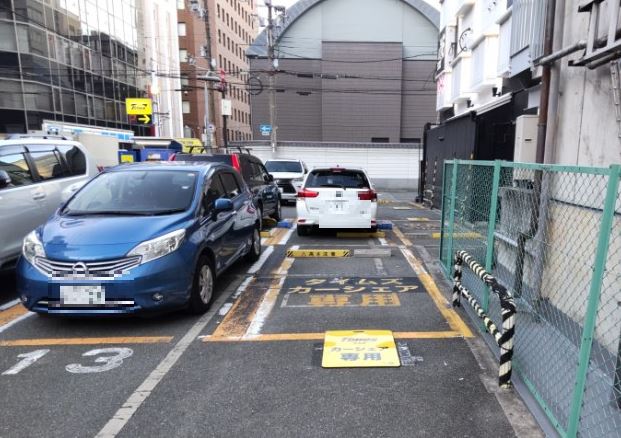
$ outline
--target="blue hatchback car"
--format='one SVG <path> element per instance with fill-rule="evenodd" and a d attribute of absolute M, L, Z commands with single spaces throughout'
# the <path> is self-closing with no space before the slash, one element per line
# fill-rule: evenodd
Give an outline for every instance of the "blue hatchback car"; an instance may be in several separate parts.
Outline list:
<path fill-rule="evenodd" d="M 93 314 L 113 314 L 187 307 L 192 313 L 204 313 L 208 308 L 213 294 L 215 278 L 242 256 L 251 261 L 257 260 L 261 253 L 259 213 L 252 202 L 252 195 L 240 176 L 232 167 L 223 164 L 161 163 L 146 163 L 119 166 L 103 172 L 84 186 L 42 226 L 30 233 L 24 240 L 22 254 L 17 266 L 18 290 L 22 303 L 34 312 L 84 315 Z"/>

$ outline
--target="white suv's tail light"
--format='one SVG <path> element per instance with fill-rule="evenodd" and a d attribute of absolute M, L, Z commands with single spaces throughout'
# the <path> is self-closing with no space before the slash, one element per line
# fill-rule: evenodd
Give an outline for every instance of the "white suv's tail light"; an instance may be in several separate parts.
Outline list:
<path fill-rule="evenodd" d="M 319 192 L 314 191 L 303 188 L 297 193 L 297 197 L 300 198 L 314 198 L 318 197 L 319 193 Z"/>
<path fill-rule="evenodd" d="M 377 194 L 374 190 L 368 189 L 370 190 L 362 191 L 358 192 L 358 199 L 361 200 L 368 200 L 373 201 L 371 202 L 377 201 Z"/>

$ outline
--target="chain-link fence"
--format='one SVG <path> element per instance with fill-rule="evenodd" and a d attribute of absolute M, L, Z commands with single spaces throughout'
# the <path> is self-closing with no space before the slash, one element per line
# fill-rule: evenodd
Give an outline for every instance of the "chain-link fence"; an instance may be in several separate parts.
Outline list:
<path fill-rule="evenodd" d="M 505 286 L 515 298 L 517 308 L 513 366 L 561 436 L 621 437 L 621 217 L 620 166 L 614 165 L 607 169 L 500 162 L 454 160 L 444 163 L 441 258 L 447 274 L 451 274 L 455 251 L 466 250 Z M 479 278 L 465 270 L 462 281 L 497 324 L 501 322 L 499 303 Z"/>

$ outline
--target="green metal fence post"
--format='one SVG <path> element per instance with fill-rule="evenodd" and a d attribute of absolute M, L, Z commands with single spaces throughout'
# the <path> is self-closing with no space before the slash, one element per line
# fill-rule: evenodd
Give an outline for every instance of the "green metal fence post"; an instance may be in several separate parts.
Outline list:
<path fill-rule="evenodd" d="M 447 261 L 443 257 L 445 245 L 446 223 L 445 219 L 447 212 L 446 210 L 447 206 L 445 202 L 445 199 L 447 195 L 446 190 L 447 168 L 450 161 L 446 160 L 443 163 L 442 181 L 441 210 L 441 223 L 440 246 L 439 258 L 447 276 L 451 277 L 451 266 L 446 264 L 445 261 Z"/>
<path fill-rule="evenodd" d="M 566 436 L 572 438 L 577 436 L 585 389 L 597 314 L 606 262 L 610 241 L 621 171 L 621 165 L 611 165 L 609 169 L 609 178 L 596 252 L 594 263 L 593 274 L 589 293 L 579 356 L 579 361 Z"/>
<path fill-rule="evenodd" d="M 501 166 L 501 161 L 497 159 L 494 163 L 493 182 L 488 222 L 487 245 L 486 250 L 485 267 L 486 271 L 491 273 L 493 266 L 494 244 L 494 236 L 497 217 L 498 195 L 500 182 Z M 482 299 L 482 307 L 486 313 L 489 309 L 489 288 L 485 287 Z"/>
<path fill-rule="evenodd" d="M 453 160 L 452 176 L 451 185 L 450 197 L 449 216 L 448 237 L 447 252 L 447 264 L 450 272 L 450 268 L 453 264 L 453 239 L 454 229 L 455 211 L 456 195 L 457 183 L 458 167 L 460 163 L 460 160 Z"/>

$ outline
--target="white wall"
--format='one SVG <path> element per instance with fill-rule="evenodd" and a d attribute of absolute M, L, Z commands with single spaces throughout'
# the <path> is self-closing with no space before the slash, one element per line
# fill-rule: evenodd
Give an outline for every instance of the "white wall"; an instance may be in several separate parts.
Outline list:
<path fill-rule="evenodd" d="M 250 147 L 252 154 L 264 161 L 271 158 L 288 159 L 299 159 L 305 162 L 309 169 L 315 167 L 353 167 L 362 168 L 367 172 L 376 188 L 417 189 L 419 174 L 419 161 L 422 156 L 422 149 L 371 148 L 327 147 L 307 147 L 279 146 L 276 153 L 272 153 L 270 146 L 254 146 Z"/>

